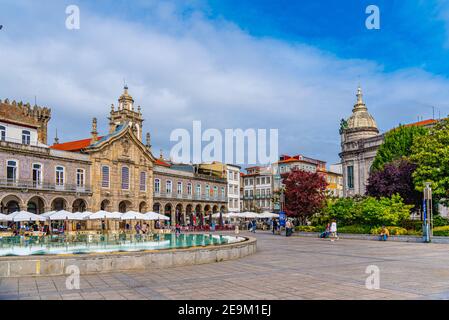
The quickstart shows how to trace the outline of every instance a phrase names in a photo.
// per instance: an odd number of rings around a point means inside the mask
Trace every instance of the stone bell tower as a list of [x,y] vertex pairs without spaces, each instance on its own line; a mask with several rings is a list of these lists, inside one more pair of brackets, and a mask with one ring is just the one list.
[[142,131],[143,119],[140,106],[139,105],[135,111],[134,104],[134,100],[128,92],[128,87],[125,85],[123,93],[118,100],[118,105],[117,110],[113,104],[111,106],[111,110],[109,119],[110,121],[110,133],[114,132],[119,125],[127,123],[130,123],[134,133],[139,140],[142,141]]

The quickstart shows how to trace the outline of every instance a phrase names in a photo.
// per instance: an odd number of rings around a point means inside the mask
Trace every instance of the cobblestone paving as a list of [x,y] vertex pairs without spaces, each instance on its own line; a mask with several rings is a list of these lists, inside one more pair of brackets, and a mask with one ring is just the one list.
[[[211,299],[367,299],[449,299],[449,244],[425,244],[355,240],[341,240],[334,242],[312,238],[274,236],[268,233],[261,232],[254,235],[258,238],[258,252],[254,255],[238,260],[212,264],[142,271],[122,272],[81,276],[80,290],[66,290],[65,277],[48,277],[9,279],[0,280],[0,299],[61,299],[65,300],[80,299],[192,299],[196,300]],[[376,265],[380,270],[380,290],[370,290],[365,287],[365,281],[368,276],[365,272],[368,265]]]

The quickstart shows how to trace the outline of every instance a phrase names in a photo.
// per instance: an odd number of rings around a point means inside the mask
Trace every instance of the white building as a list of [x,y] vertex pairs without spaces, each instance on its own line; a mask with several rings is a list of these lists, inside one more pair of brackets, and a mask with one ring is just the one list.
[[232,165],[228,164],[227,167],[228,194],[228,211],[233,212],[241,212],[240,199],[240,169],[242,168],[236,165]]
[[43,147],[48,147],[38,141],[38,132],[37,127],[34,128],[30,126],[28,127],[18,125],[1,121],[0,122],[0,140],[3,141],[11,142],[26,145],[36,146]]
[[251,211],[273,211],[273,204],[271,200],[273,189],[273,181],[272,166],[267,166],[265,167],[255,167],[247,168],[247,174],[243,178],[244,184],[243,188],[244,192],[244,210]]

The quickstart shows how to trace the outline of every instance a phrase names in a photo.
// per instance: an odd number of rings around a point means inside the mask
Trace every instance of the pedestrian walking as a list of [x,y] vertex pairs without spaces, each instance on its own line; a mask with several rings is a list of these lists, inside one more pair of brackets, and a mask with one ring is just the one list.
[[330,228],[330,234],[331,232],[330,238],[331,236],[331,242],[334,242],[335,240],[339,240],[339,238],[337,234],[337,224],[336,220],[332,220]]
[[288,237],[292,235],[293,224],[292,224],[291,220],[287,220],[286,225],[286,236]]
[[257,225],[257,224],[256,220],[253,220],[252,223],[252,232],[255,233],[256,233]]
[[274,217],[272,220],[272,230],[273,236],[277,230],[277,221]]

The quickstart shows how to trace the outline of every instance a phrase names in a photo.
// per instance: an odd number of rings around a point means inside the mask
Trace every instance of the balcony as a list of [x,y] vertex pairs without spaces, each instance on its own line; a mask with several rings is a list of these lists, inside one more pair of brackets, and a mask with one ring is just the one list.
[[92,193],[91,187],[87,185],[79,186],[72,184],[57,185],[52,183],[48,183],[44,182],[40,183],[30,180],[18,180],[0,179],[0,188],[19,189],[27,189],[45,191],[73,192],[80,193]]
[[157,193],[154,193],[154,197],[157,198],[169,198],[187,200],[201,201],[220,202],[227,202],[227,198],[222,196],[210,196],[194,194],[195,195],[185,193],[181,194],[174,194],[168,193],[161,192]]

